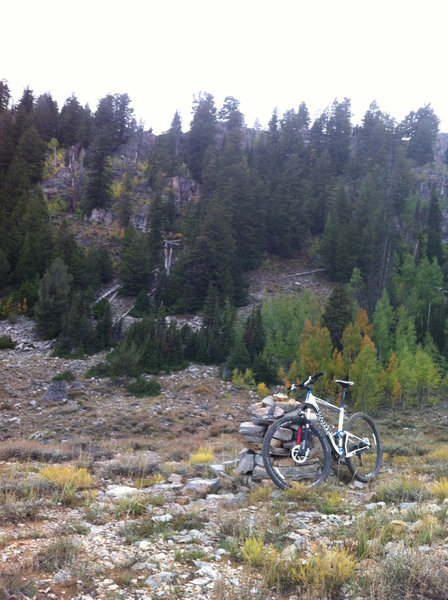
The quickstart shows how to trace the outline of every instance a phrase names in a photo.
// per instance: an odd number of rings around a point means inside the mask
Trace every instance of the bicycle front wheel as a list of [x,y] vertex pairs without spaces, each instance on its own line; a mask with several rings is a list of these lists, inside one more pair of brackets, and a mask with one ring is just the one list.
[[349,470],[356,479],[362,482],[367,482],[377,475],[382,463],[382,448],[380,435],[374,422],[369,415],[362,413],[355,413],[348,421],[345,427],[347,433],[346,446],[346,453],[354,452],[352,456],[346,456],[346,463]]
[[263,460],[267,473],[275,484],[283,490],[291,488],[294,482],[302,482],[311,487],[320,485],[327,477],[330,470],[331,458],[328,444],[323,434],[318,427],[310,422],[307,439],[307,446],[300,455],[297,441],[304,439],[306,420],[302,417],[288,415],[272,423],[266,433],[263,444]]

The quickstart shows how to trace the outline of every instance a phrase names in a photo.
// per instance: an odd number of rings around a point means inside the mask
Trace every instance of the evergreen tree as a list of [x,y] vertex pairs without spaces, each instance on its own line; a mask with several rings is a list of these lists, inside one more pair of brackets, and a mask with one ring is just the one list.
[[190,126],[190,130],[186,139],[186,163],[190,171],[193,178],[198,181],[202,181],[202,176],[207,150],[211,148],[215,142],[216,120],[216,109],[213,96],[210,94],[201,94],[195,99],[193,107],[194,113]]
[[20,221],[18,227],[18,234],[20,237],[21,242],[14,276],[17,283],[23,280],[31,280],[37,275],[41,276],[44,272],[49,262],[53,248],[52,231],[50,226],[48,213],[40,187],[36,186],[29,193],[24,211],[20,217]]
[[33,124],[33,119],[34,97],[33,92],[27,87],[24,91],[19,104],[14,109],[15,140],[17,140],[22,136],[26,129],[30,128]]
[[125,231],[123,239],[120,246],[121,261],[119,269],[119,281],[125,294],[136,294],[143,289],[148,289],[150,278],[150,268],[147,239],[146,235],[136,231],[132,225],[128,225]]
[[328,328],[331,334],[332,343],[340,350],[342,346],[341,342],[344,330],[353,317],[353,311],[354,309],[353,302],[346,289],[342,284],[336,284],[333,289],[326,302],[323,315],[323,326]]
[[56,258],[45,273],[40,284],[39,295],[39,299],[35,307],[35,313],[36,326],[38,333],[47,339],[53,338],[58,336],[62,327],[62,321],[69,308],[70,295],[72,279],[66,267],[60,258]]
[[239,281],[240,271],[235,252],[235,242],[232,235],[228,212],[216,202],[212,201],[207,207],[195,239],[190,242],[175,265],[170,276],[166,298],[170,301],[170,309],[176,311],[196,311],[202,308],[210,284],[214,284],[222,302],[227,297],[237,302],[236,290],[242,290],[242,282]]
[[58,127],[59,113],[57,103],[52,99],[51,94],[46,93],[38,97],[34,107],[34,124],[42,140],[47,143],[53,138],[56,138],[58,131]]
[[61,145],[65,147],[69,147],[83,140],[80,134],[84,117],[84,110],[75,95],[70,96],[72,97],[67,98],[61,110],[59,120],[59,128],[58,139]]
[[98,135],[90,146],[86,166],[88,166],[88,183],[84,203],[84,212],[89,216],[94,208],[108,208],[111,201],[111,187],[113,171],[110,158],[108,154],[108,149],[111,143],[109,137],[109,133],[104,130]]
[[417,112],[412,111],[400,125],[400,130],[403,136],[409,138],[408,149],[408,157],[414,160],[418,166],[422,166],[426,163],[432,162],[434,157],[434,146],[439,128],[440,120],[435,114],[430,104],[428,104],[423,107],[418,109]]
[[18,163],[18,169],[26,174],[31,184],[36,183],[41,180],[45,162],[46,146],[40,137],[34,125],[25,129],[18,142],[14,160]]
[[327,122],[326,131],[327,145],[334,168],[334,174],[337,176],[341,175],[348,161],[350,153],[351,135],[351,104],[349,99],[345,98],[344,101],[339,103],[335,99]]
[[57,231],[55,236],[53,254],[53,258],[59,257],[64,262],[73,278],[74,286],[86,286],[90,283],[86,278],[86,258],[82,249],[77,243],[73,233],[71,231],[67,220],[64,220]]

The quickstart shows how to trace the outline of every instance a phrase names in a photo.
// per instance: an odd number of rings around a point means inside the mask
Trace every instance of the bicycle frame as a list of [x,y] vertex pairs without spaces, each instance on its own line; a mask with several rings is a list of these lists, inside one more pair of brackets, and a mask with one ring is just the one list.
[[[313,394],[311,389],[307,387],[307,395],[305,401],[304,410],[307,421],[311,421],[311,411],[315,412],[318,421],[324,431],[332,449],[338,458],[348,458],[358,455],[360,451],[370,448],[370,444],[368,440],[360,438],[349,432],[344,431],[343,427],[345,414],[344,399],[345,401],[345,388],[342,389],[341,400],[341,407],[336,406],[323,399],[319,398]],[[338,420],[338,429],[333,435],[319,407],[319,403],[334,411],[339,413]],[[354,439],[365,444],[365,448],[360,448],[359,445],[351,452],[347,452],[347,443],[349,439]],[[298,444],[302,441],[298,437]],[[305,445],[307,436],[305,432]],[[299,434],[301,438],[301,431]]]

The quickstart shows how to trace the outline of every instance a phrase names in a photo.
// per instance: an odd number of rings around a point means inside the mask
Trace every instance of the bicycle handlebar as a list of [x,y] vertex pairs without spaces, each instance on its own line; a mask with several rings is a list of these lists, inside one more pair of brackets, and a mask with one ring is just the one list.
[[302,382],[298,385],[294,384],[291,386],[291,390],[294,391],[298,388],[307,388],[312,386],[320,376],[324,375],[324,372],[320,372],[313,375],[310,375],[306,381]]

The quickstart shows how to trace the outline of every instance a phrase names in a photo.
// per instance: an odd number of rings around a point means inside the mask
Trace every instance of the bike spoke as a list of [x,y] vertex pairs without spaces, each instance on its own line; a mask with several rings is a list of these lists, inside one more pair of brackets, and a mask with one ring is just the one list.
[[[290,487],[295,483],[304,483],[308,485],[317,485],[325,479],[328,473],[330,460],[328,448],[322,434],[313,427],[308,430],[307,443],[305,448],[305,434],[303,430],[298,438],[298,430],[299,426],[293,418],[282,422],[281,426],[277,427],[267,433],[263,449],[263,457],[267,471],[275,483],[284,489]],[[298,439],[302,440],[298,446]]]
[[348,435],[346,449],[348,454],[353,453],[352,456],[348,456],[346,460],[348,467],[355,477],[361,481],[367,482],[377,474],[381,464],[382,458],[382,453],[380,437],[376,427],[373,421],[369,416],[362,413],[356,413],[348,422],[346,428]]

